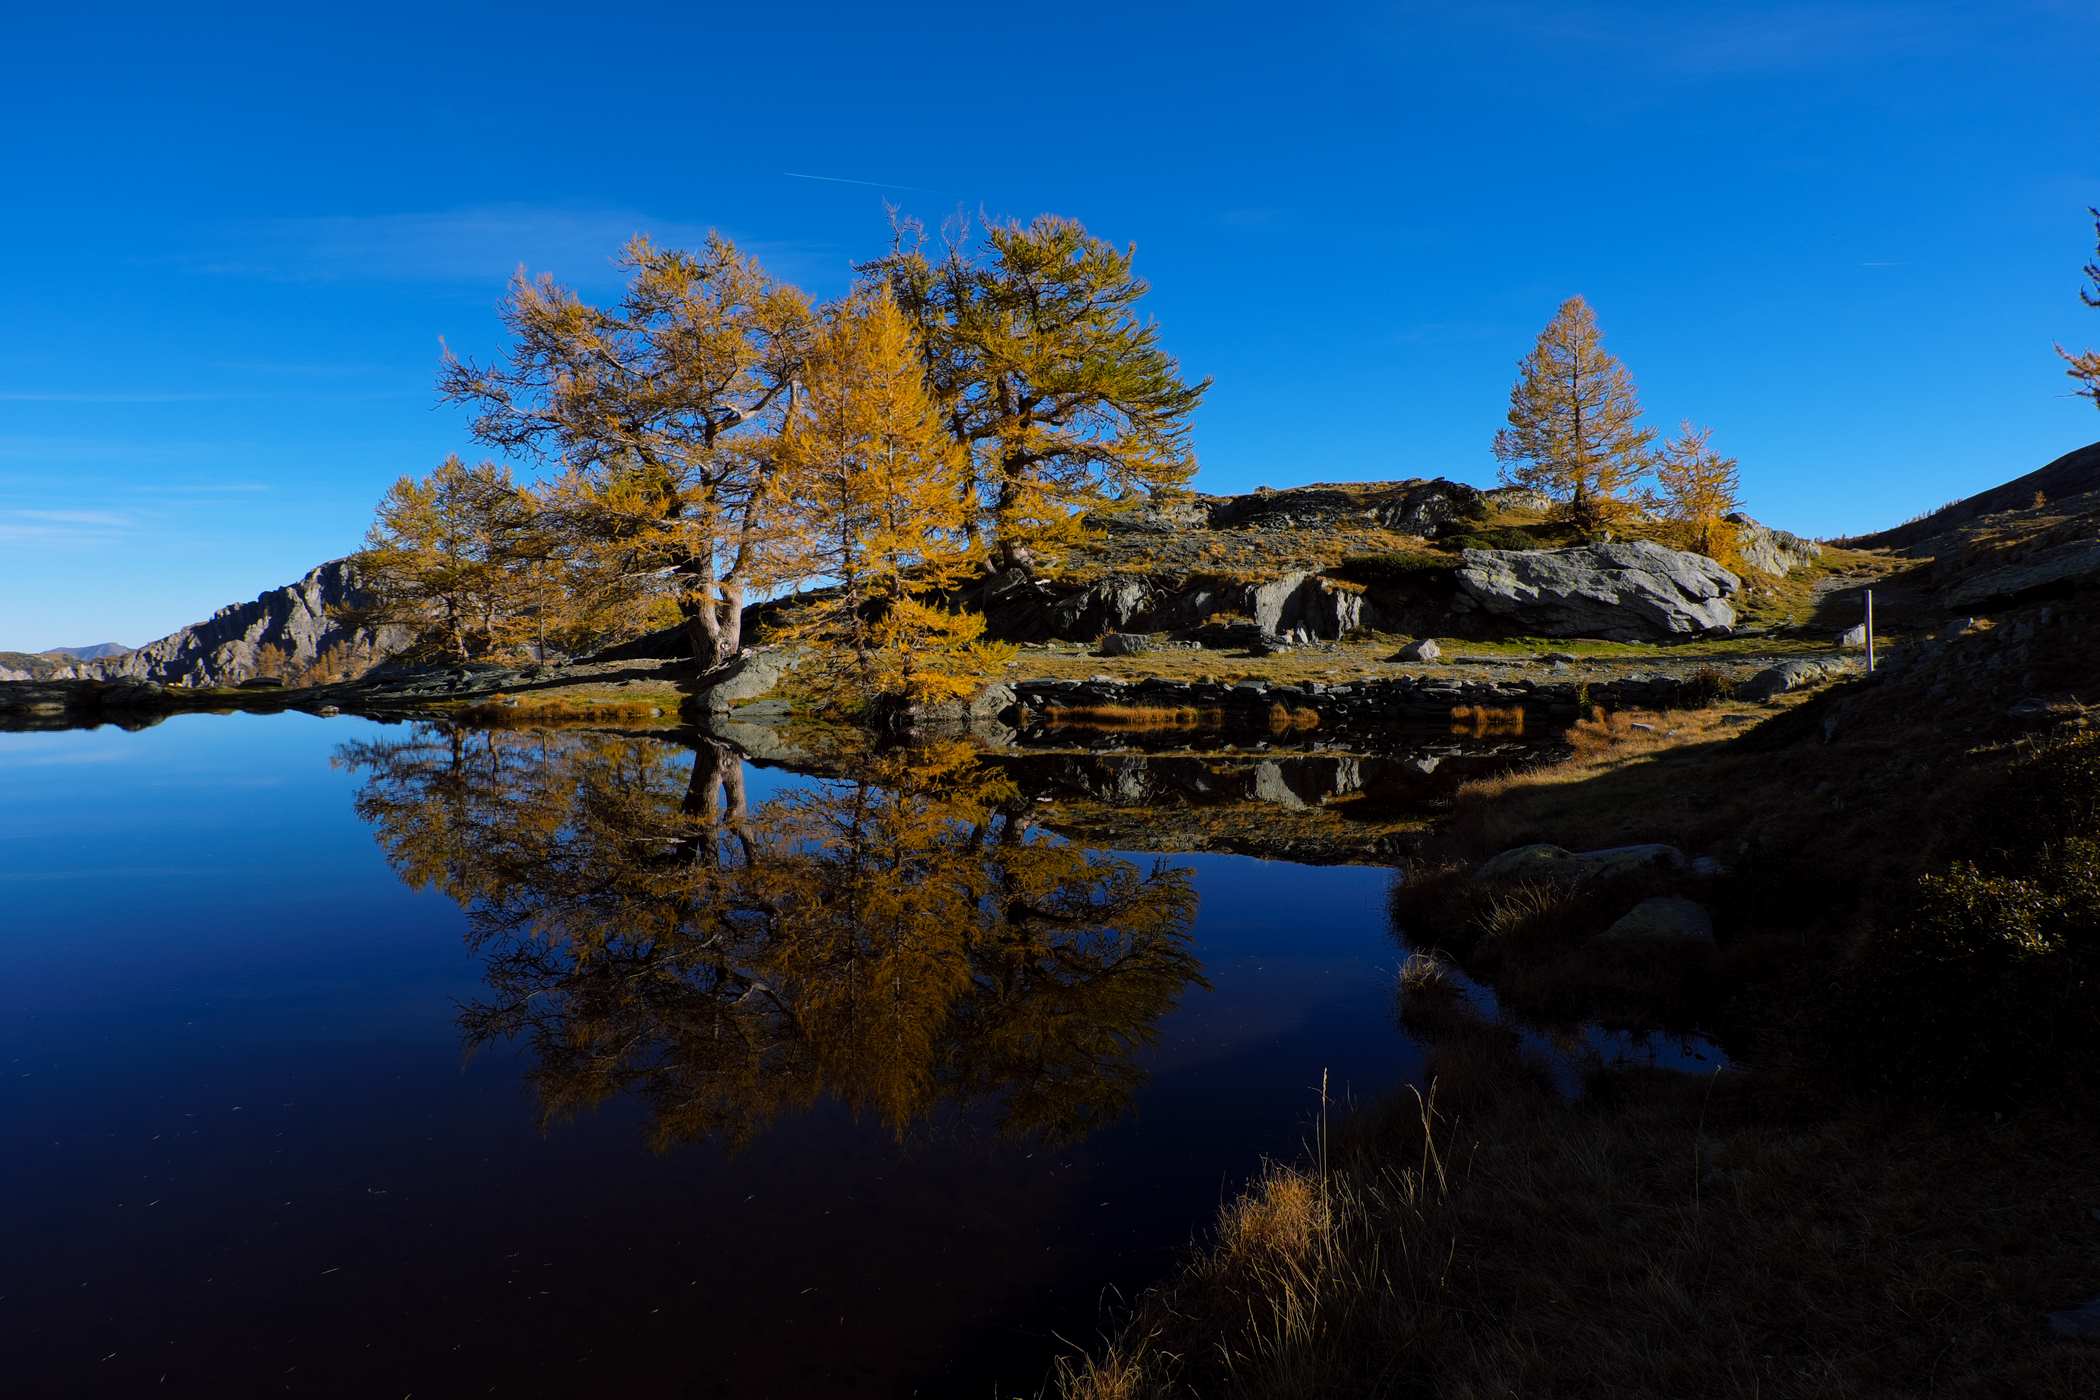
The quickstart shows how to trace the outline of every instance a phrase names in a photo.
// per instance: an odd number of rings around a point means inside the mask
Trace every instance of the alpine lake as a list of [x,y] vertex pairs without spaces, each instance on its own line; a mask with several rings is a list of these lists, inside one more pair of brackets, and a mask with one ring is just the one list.
[[[688,730],[501,729],[288,714],[180,715],[149,727],[0,734],[0,1131],[0,1325],[12,1394],[849,1396],[1035,1395],[1056,1356],[1096,1340],[1135,1293],[1167,1271],[1264,1157],[1300,1155],[1326,1115],[1405,1089],[1423,1061],[1397,1017],[1395,974],[1409,948],[1387,911],[1398,853],[1460,781],[1537,757],[1536,743],[1429,732],[1365,753],[1290,741],[1206,748],[1198,736],[1094,733],[1027,750],[991,751],[966,740],[784,753]],[[1710,1064],[1703,1043],[1586,1028],[1553,1038],[1570,1071],[1587,1056]]]

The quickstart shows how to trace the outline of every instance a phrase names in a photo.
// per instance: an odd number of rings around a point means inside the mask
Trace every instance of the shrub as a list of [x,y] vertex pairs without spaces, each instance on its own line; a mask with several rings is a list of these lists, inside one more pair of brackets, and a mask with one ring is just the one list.
[[1835,988],[1826,1028],[1841,1061],[1877,1085],[1976,1102],[2001,1102],[2055,1089],[2085,1098],[2100,1081],[2100,819],[2100,735],[2051,744],[2009,769],[1971,812],[1970,856],[1919,878],[1907,908],[1869,936]]
[[1365,585],[1400,585],[1431,580],[1459,566],[1462,562],[1456,554],[1430,550],[1398,550],[1382,553],[1350,556],[1343,559],[1332,572],[1336,578]]
[[1709,666],[1698,669],[1686,677],[1676,702],[1683,708],[1702,708],[1730,698],[1734,693],[1735,682],[1719,668]]

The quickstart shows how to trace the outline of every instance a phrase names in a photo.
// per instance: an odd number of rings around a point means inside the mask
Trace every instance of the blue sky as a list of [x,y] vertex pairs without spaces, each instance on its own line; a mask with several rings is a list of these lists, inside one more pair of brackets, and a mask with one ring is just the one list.
[[615,285],[609,255],[637,229],[677,242],[718,227],[820,295],[885,244],[885,199],[935,219],[959,206],[1000,216],[1058,211],[1137,249],[1166,342],[1192,373],[1217,379],[1196,429],[1204,489],[1440,473],[1485,484],[1514,365],[1561,298],[1582,292],[1637,379],[1654,426],[1695,416],[1742,462],[1751,508],[1773,523],[1816,534],[1882,525],[2019,473],[2100,435],[2100,415],[2070,394],[2050,345],[2100,343],[2100,317],[2076,302],[2100,190],[2100,81],[2091,2],[1968,4],[883,7],[607,7],[593,14],[451,7],[16,8],[0,48],[0,260],[0,649],[152,638],[354,548],[385,484],[468,446],[464,413],[434,403],[440,335],[472,354],[498,348],[494,304],[519,261],[602,295]]

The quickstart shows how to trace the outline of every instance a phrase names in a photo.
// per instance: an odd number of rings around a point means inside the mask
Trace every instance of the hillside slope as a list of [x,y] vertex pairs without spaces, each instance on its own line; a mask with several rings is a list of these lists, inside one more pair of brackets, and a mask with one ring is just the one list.
[[2100,441],[2067,453],[2034,471],[1974,495],[1958,500],[1915,520],[1846,542],[1856,548],[1907,550],[1985,516],[2031,506],[2039,492],[2046,502],[2100,491]]

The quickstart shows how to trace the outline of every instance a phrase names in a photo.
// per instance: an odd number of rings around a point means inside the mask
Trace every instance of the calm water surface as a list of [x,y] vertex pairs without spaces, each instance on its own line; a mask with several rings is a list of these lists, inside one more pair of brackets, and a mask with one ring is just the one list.
[[1264,1153],[1292,1153],[1305,1138],[1323,1069],[1340,1093],[1383,1094],[1419,1067],[1395,1020],[1383,869],[1306,867],[1242,857],[1088,854],[1027,829],[1030,799],[957,758],[816,780],[658,741],[482,735],[288,715],[179,717],[140,733],[0,734],[0,1241],[0,1366],[8,1394],[297,1394],[972,1395],[1033,1393],[1062,1336],[1092,1340],[1106,1293],[1151,1282]]

